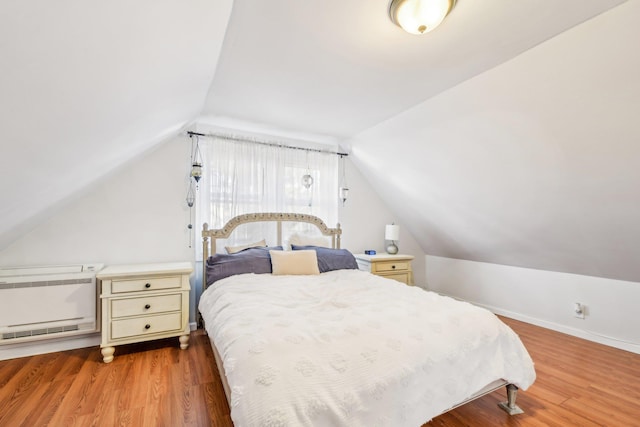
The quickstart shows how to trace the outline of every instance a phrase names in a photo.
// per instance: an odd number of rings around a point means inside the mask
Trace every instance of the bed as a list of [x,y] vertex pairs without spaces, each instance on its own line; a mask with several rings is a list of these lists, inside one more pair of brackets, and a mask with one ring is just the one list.
[[[238,426],[370,426],[419,426],[440,414],[506,385],[508,401],[500,403],[500,407],[512,415],[523,412],[515,403],[517,388],[526,389],[535,381],[533,362],[516,334],[488,310],[359,270],[349,258],[349,252],[340,248],[341,227],[330,228],[317,217],[303,214],[262,213],[237,216],[220,229],[213,230],[203,227],[204,291],[200,299],[199,307],[215,356],[234,424]],[[229,255],[217,254],[216,240],[228,238],[238,225],[267,220],[277,224],[276,247],[248,247]],[[330,248],[294,245],[290,256],[282,250],[282,223],[289,220],[312,224],[328,239]],[[303,268],[302,254],[316,263],[319,273],[289,275],[281,259],[297,259],[293,268]],[[273,272],[266,271],[270,262]]]

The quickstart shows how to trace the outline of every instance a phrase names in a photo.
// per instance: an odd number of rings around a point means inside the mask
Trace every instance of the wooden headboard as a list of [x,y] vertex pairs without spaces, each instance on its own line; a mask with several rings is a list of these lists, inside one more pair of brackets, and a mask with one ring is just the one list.
[[206,263],[209,256],[216,254],[216,239],[227,239],[235,228],[243,224],[257,222],[276,222],[277,226],[277,245],[282,245],[282,222],[302,222],[315,225],[320,231],[322,235],[331,237],[332,246],[335,250],[340,248],[340,241],[342,232],[339,222],[335,228],[329,228],[322,219],[312,215],[295,213],[251,213],[237,216],[228,221],[222,228],[209,230],[207,222],[203,224],[202,236],[203,240],[203,289],[206,288]]

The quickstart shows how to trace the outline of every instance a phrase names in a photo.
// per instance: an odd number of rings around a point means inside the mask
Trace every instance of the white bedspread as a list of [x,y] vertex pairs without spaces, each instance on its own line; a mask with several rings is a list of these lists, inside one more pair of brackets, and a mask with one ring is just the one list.
[[199,306],[209,335],[221,355],[231,392],[231,416],[236,426],[418,426],[463,400],[494,380],[502,378],[525,390],[534,382],[535,374],[531,358],[515,333],[487,310],[358,270],[342,270],[311,276],[238,275],[216,282],[202,294]]

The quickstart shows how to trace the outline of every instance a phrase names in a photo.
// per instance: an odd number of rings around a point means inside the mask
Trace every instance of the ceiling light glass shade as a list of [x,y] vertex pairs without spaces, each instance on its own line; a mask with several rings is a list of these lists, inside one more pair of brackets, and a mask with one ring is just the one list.
[[452,9],[457,0],[392,0],[389,12],[392,21],[406,31],[412,34],[423,34],[431,31],[441,24],[444,19]]

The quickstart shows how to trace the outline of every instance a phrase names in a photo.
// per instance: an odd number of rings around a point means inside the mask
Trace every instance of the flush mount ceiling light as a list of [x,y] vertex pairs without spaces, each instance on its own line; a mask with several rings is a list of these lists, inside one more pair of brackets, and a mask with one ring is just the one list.
[[418,35],[426,33],[431,31],[441,24],[444,19],[450,12],[456,3],[456,0],[392,0],[389,9],[389,14],[392,21],[409,33]]

